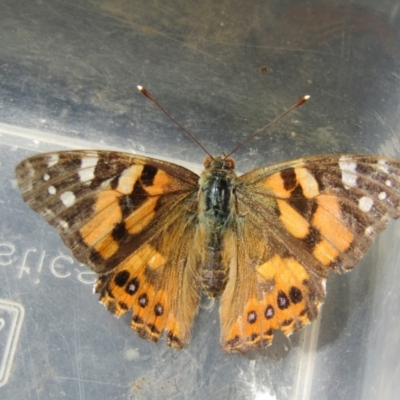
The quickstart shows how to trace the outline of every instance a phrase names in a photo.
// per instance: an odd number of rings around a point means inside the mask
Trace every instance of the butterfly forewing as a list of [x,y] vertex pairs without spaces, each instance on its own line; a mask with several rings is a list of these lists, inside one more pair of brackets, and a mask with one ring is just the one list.
[[16,175],[24,200],[59,230],[64,241],[71,249],[78,260],[88,265],[96,272],[109,272],[117,264],[155,235],[167,216],[167,212],[155,212],[159,210],[169,210],[196,191],[198,176],[184,168],[168,163],[130,154],[102,151],[70,151],[39,155],[26,160],[17,166]]

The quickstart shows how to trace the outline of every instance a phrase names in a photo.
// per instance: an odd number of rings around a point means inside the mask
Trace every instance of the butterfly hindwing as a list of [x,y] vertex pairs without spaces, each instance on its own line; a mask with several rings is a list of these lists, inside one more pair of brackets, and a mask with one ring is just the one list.
[[385,228],[390,218],[398,218],[400,214],[400,162],[379,157],[359,155],[323,155],[296,160],[258,169],[241,176],[236,190],[237,202],[237,253],[230,267],[230,277],[221,301],[222,346],[228,351],[247,351],[254,347],[269,344],[272,340],[274,330],[281,329],[287,336],[315,318],[325,297],[325,280],[330,269],[336,271],[352,269],[371,244],[375,236]]
[[111,274],[101,277],[96,287],[96,292],[100,293],[100,299],[110,311],[119,316],[129,309],[133,309],[132,327],[141,337],[157,341],[163,331],[166,332],[168,345],[178,348],[182,348],[187,344],[194,317],[197,311],[201,288],[199,280],[199,252],[196,251],[197,247],[193,241],[197,223],[195,217],[189,218],[183,214],[169,223],[165,223],[158,234],[116,266]]

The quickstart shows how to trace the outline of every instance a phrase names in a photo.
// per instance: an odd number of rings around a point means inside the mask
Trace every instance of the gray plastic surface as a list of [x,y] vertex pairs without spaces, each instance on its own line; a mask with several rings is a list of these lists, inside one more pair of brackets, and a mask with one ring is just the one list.
[[180,164],[191,162],[200,170],[204,153],[135,88],[141,83],[214,154],[228,152],[241,140],[307,93],[312,99],[273,128],[246,145],[234,155],[240,172],[270,163],[318,153],[355,152],[400,157],[399,107],[400,79],[399,6],[397,0],[345,2],[329,1],[194,1],[43,1],[0,0],[0,399],[234,399],[394,399],[400,392],[400,221],[391,224],[352,273],[341,276],[332,274],[327,284],[327,300],[317,321],[289,338],[278,334],[268,351],[257,351],[248,355],[224,354],[219,345],[218,300],[211,308],[204,298],[188,347],[180,352],[166,347],[163,339],[156,345],[141,339],[129,329],[130,315],[117,320],[99,304],[91,289],[96,276],[74,259],[53,228],[24,204],[18,191],[13,170],[19,161],[38,152],[72,148],[114,148],[165,158]]

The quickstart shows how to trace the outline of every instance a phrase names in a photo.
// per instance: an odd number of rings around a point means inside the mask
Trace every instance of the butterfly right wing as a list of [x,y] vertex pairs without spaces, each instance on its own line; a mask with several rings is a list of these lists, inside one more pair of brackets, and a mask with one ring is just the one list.
[[386,227],[391,218],[400,218],[400,161],[377,156],[336,154],[315,156],[286,162],[257,169],[239,177],[236,189],[237,210],[236,229],[237,243],[227,245],[232,255],[228,283],[222,296],[220,309],[222,333],[222,344],[225,350],[245,352],[256,346],[265,346],[271,343],[275,331],[279,329],[287,336],[315,319],[325,296],[325,282],[329,271],[344,272],[353,268],[370,246],[377,234]]
[[100,275],[96,288],[101,300],[111,312],[119,316],[129,309],[133,309],[132,327],[141,336],[156,341],[163,331],[167,331],[167,341],[171,346],[182,347],[187,343],[199,299],[198,268],[199,246],[195,245],[198,176],[185,168],[155,159],[117,152],[87,150],[40,154],[23,161],[16,167],[16,174],[22,195],[27,204],[46,218],[48,222],[59,230],[62,238],[77,259],[88,266]]

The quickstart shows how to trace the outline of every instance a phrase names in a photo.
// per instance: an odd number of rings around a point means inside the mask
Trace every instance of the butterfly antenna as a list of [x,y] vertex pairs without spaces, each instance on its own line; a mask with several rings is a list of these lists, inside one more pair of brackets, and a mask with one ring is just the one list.
[[140,92],[141,92],[148,98],[154,102],[161,111],[162,111],[178,126],[198,145],[205,153],[213,159],[212,155],[208,152],[202,144],[184,127],[171,115],[164,109],[161,105],[145,88],[141,86],[137,86]]
[[237,146],[229,153],[223,158],[227,158],[235,152],[250,140],[260,133],[268,128],[283,118],[292,111],[306,102],[310,97],[311,96],[307,95],[301,98],[292,106],[274,119],[269,123],[255,132],[249,136]]

